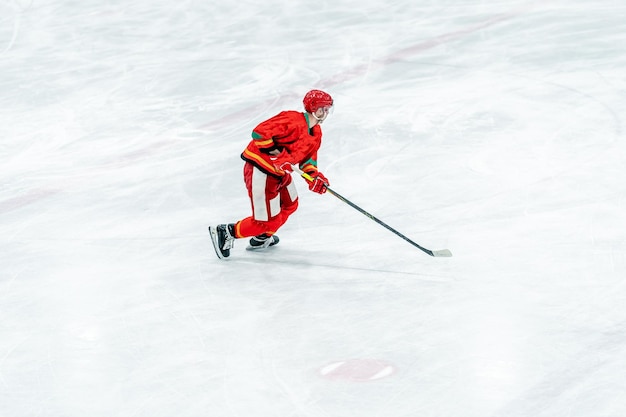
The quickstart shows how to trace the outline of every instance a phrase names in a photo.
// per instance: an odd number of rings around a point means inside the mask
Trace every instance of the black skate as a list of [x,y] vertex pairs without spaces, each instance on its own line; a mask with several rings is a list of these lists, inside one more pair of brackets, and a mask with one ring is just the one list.
[[214,248],[217,256],[221,259],[225,258],[230,256],[230,249],[232,249],[234,245],[235,238],[234,237],[234,224],[221,224],[216,226],[209,226],[208,230],[209,229]]
[[262,250],[275,245],[279,243],[279,238],[275,235],[262,234],[251,238],[249,242],[249,246],[245,249],[254,251],[255,250]]

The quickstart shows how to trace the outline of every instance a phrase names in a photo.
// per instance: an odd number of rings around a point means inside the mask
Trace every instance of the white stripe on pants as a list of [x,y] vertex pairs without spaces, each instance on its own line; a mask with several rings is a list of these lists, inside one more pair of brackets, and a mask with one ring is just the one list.
[[[268,200],[267,189],[268,175],[257,168],[255,166],[252,171],[251,190],[252,195],[253,215],[254,219],[260,221],[266,221],[278,215],[281,211],[281,189],[270,190],[271,194],[277,191],[277,195]],[[291,201],[295,201],[298,197],[296,188],[294,182],[290,181],[286,188]]]

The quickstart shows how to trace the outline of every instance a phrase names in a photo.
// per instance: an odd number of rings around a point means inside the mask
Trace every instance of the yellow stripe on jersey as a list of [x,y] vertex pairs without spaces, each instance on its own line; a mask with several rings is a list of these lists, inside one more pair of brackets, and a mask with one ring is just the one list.
[[276,172],[275,168],[272,164],[268,162],[259,155],[252,152],[248,149],[245,149],[243,153],[246,158],[248,158],[252,159],[262,167],[269,172]]
[[273,139],[269,139],[263,140],[259,139],[255,139],[255,144],[259,147],[261,148],[270,147],[274,145],[274,143]]

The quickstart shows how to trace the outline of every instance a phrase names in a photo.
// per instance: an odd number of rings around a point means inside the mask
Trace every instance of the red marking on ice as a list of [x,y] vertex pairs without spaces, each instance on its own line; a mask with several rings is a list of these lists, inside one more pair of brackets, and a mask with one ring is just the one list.
[[[349,81],[375,69],[381,68],[403,60],[413,55],[458,39],[464,36],[513,18],[522,14],[533,6],[538,1],[531,1],[511,11],[497,15],[481,23],[456,31],[448,33],[397,51],[387,56],[365,64],[361,64],[319,81],[313,88],[327,89],[338,84]],[[228,126],[232,123],[248,118],[275,103],[294,98],[294,93],[288,93],[283,95],[243,109],[225,116],[201,126],[205,129],[217,129]]]
[[41,190],[34,190],[27,194],[7,199],[0,202],[0,213],[5,213],[36,202],[40,200],[59,193],[60,191],[56,190],[45,189]]
[[352,79],[365,74],[373,69],[378,69],[403,60],[411,56],[457,39],[515,17],[521,14],[530,8],[534,2],[531,2],[511,11],[495,16],[481,23],[456,31],[445,34],[400,50],[382,58],[355,67],[346,71],[342,72],[320,82],[320,88],[326,88]]
[[396,371],[395,367],[389,363],[381,360],[373,359],[350,359],[331,363],[323,367],[319,370],[319,374],[324,378],[337,381],[362,382],[369,382],[378,380],[393,375]]

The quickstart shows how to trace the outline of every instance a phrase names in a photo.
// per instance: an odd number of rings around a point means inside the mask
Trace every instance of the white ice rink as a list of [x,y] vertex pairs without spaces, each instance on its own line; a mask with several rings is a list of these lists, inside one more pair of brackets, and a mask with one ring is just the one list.
[[[0,417],[624,417],[626,408],[626,0],[386,0],[253,1],[179,0],[0,0]],[[451,249],[453,258],[431,258],[332,196],[313,194],[299,178],[300,208],[280,231],[281,244],[266,253],[250,253],[239,240],[229,260],[217,260],[206,231],[208,225],[235,221],[250,214],[239,156],[257,123],[285,109],[301,110],[301,97],[311,88],[323,88],[335,97],[335,112],[326,120],[319,165],[337,191],[428,249]]]

